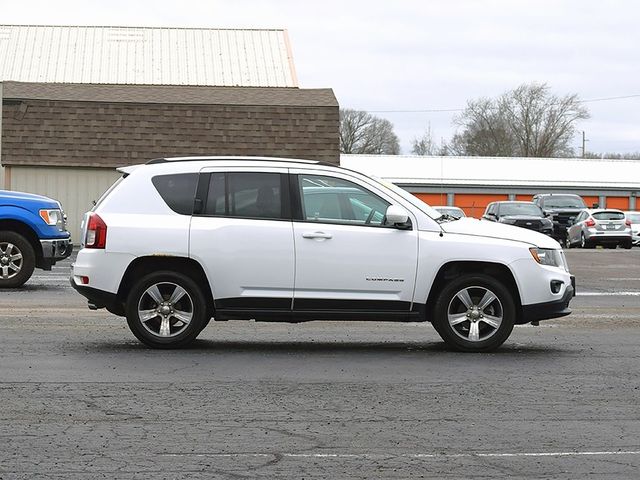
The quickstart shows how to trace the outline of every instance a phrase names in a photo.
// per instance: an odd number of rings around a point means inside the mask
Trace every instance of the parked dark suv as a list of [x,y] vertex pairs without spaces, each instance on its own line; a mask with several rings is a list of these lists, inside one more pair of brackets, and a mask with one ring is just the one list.
[[501,201],[491,203],[488,205],[481,219],[508,224],[536,231],[552,236],[553,230],[553,225],[552,221],[545,217],[542,210],[538,206],[531,202],[511,201]]
[[566,245],[567,233],[567,229],[574,221],[576,217],[582,210],[587,208],[586,204],[580,196],[573,194],[537,194],[533,196],[532,201],[541,208],[543,212],[553,223],[553,232],[552,237],[560,242],[561,244]]

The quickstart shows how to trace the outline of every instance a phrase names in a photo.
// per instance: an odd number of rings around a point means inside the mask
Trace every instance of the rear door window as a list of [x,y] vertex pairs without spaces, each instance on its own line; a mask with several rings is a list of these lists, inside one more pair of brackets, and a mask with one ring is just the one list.
[[205,215],[263,219],[286,219],[282,198],[284,178],[280,173],[254,172],[230,172],[228,173],[214,173],[210,174],[206,205],[204,211]]

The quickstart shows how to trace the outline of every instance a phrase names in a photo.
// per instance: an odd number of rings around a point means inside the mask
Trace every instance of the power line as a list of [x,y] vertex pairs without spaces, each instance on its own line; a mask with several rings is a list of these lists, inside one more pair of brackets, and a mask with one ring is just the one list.
[[[372,113],[441,113],[460,112],[465,110],[462,108],[443,108],[441,109],[426,109],[404,110],[371,110],[363,109],[366,111]],[[640,94],[632,94],[630,95],[596,98],[591,99],[579,100],[578,103],[587,103],[608,101],[615,100],[634,98],[640,97]]]
[[631,95],[619,96],[590,99],[582,100],[578,101],[581,103],[585,103],[594,102],[605,101],[623,99],[640,97],[640,94],[633,94]]

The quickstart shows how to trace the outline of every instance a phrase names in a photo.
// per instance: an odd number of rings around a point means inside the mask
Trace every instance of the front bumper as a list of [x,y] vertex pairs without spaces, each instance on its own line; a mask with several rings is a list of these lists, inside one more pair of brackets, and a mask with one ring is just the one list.
[[550,302],[527,305],[523,305],[521,320],[521,324],[563,317],[572,313],[569,304],[576,293],[575,282],[575,277],[571,275],[571,285],[568,285],[562,299]]
[[50,239],[40,240],[42,252],[42,258],[38,263],[38,267],[46,270],[50,270],[52,265],[54,265],[57,261],[62,260],[70,256],[73,250],[73,246],[70,236],[65,239]]

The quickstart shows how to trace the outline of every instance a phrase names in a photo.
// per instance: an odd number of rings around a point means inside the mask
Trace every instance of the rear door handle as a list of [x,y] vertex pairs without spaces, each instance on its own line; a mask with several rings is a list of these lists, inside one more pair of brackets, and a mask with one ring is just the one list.
[[332,235],[328,233],[320,232],[306,232],[302,234],[303,239],[304,238],[311,239],[331,239]]

